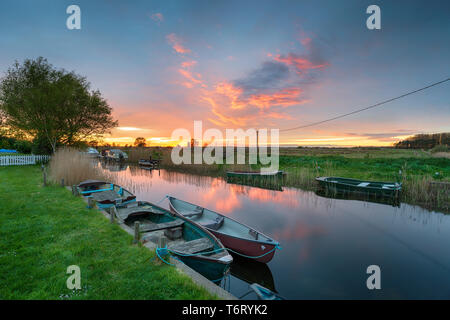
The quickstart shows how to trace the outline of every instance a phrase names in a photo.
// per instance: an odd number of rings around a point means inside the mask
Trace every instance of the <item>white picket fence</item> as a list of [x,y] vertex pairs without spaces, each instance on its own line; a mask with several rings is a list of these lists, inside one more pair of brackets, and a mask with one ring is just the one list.
[[6,156],[0,156],[0,166],[24,165],[33,165],[40,162],[44,162],[49,160],[51,156],[45,155],[10,155]]

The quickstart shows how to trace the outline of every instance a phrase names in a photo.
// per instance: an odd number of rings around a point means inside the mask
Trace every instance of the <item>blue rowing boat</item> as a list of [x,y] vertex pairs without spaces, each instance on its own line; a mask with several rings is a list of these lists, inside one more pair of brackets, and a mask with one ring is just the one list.
[[[233,260],[232,256],[228,252],[219,240],[204,228],[186,218],[178,216],[174,216],[170,211],[149,202],[143,201],[138,201],[125,205],[116,207],[116,215],[119,221],[127,225],[132,228],[135,222],[139,221],[141,238],[143,242],[153,242],[154,245],[158,245],[162,236],[167,240],[166,248],[157,248],[158,256],[161,252],[170,254],[210,280],[216,281],[220,281],[228,271]],[[164,257],[160,257],[164,262]]]
[[77,187],[78,192],[85,197],[92,197],[96,202],[98,207],[104,209],[111,208],[109,207],[130,203],[136,201],[136,196],[129,191],[120,186],[111,183],[98,180],[87,180],[80,183]]

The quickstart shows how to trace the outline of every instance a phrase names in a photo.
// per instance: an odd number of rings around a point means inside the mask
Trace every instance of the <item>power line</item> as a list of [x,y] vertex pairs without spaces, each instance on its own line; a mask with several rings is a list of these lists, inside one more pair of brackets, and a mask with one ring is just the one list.
[[313,126],[334,120],[348,116],[354,114],[385,104],[402,98],[427,89],[437,85],[441,84],[450,80],[450,78],[447,78],[447,79],[440,81],[413,91],[404,94],[375,104],[364,108],[353,111],[352,112],[341,115],[335,117],[320,121],[305,125],[295,127],[286,129],[280,129],[280,132],[294,130],[308,127]]

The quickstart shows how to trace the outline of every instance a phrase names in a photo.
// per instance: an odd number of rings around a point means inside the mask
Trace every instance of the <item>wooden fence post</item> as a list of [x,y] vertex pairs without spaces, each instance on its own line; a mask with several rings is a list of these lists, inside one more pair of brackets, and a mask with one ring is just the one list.
[[88,199],[88,204],[87,208],[91,209],[92,208],[95,206],[95,200],[91,197],[86,198]]
[[139,221],[135,221],[134,226],[134,238],[133,243],[135,244],[139,242],[140,238],[140,223]]

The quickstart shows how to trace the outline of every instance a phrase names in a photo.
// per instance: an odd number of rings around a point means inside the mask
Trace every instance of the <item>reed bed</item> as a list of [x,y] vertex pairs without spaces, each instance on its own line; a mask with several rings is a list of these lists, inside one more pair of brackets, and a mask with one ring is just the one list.
[[127,149],[122,150],[127,153],[128,157],[128,162],[133,163],[137,163],[141,159],[149,159],[149,157],[155,152],[154,148],[142,147],[137,147],[126,150]]
[[67,148],[63,148],[56,151],[56,152],[52,157],[49,164],[49,176],[50,180],[56,183],[60,183],[63,178],[64,180],[64,184],[69,186],[80,183],[82,181],[89,179],[97,179],[101,180],[105,178],[101,170],[92,159],[75,149]]

